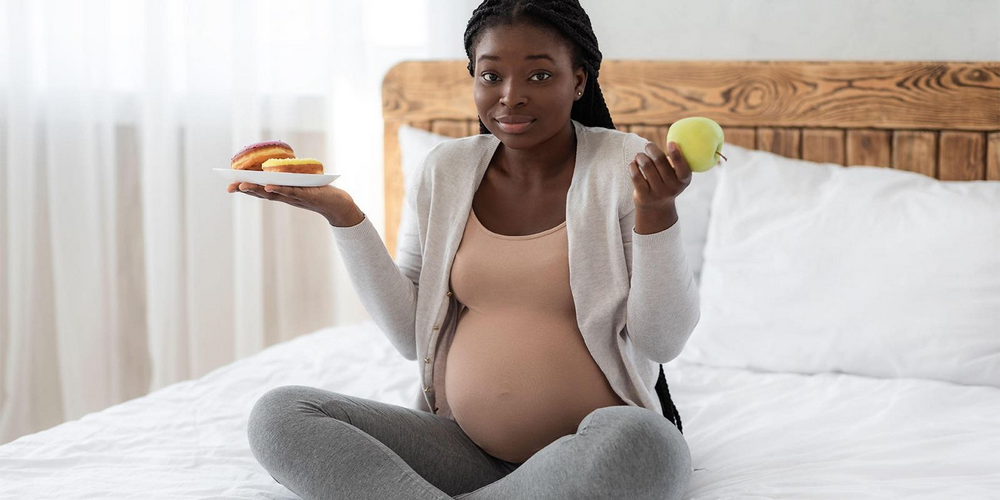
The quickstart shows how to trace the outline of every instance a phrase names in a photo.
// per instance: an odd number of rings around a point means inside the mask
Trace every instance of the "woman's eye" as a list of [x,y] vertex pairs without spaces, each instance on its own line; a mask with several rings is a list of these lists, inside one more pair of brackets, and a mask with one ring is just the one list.
[[[497,75],[493,73],[483,73],[482,78],[487,82],[493,83],[499,81],[499,77],[494,79],[489,77],[496,77]],[[543,81],[551,78],[551,75],[547,73],[536,73],[530,78],[534,78],[539,76],[543,76],[544,78],[535,79],[534,81]]]

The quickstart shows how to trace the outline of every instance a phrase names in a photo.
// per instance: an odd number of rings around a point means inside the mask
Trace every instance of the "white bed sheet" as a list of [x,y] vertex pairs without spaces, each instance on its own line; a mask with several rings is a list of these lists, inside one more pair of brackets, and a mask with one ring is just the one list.
[[[1000,498],[1000,389],[912,379],[876,379],[840,374],[810,376],[671,364],[665,366],[671,392],[681,414],[695,469],[685,499],[751,499]],[[266,349],[258,354],[218,369],[197,380],[180,382],[139,398],[0,446],[0,498],[160,498],[167,499],[222,498],[234,499],[298,498],[273,480],[251,455],[246,438],[247,415],[259,396],[273,387],[292,384],[308,385],[406,406],[417,390],[416,366],[398,355],[371,321],[360,324],[321,330]]]

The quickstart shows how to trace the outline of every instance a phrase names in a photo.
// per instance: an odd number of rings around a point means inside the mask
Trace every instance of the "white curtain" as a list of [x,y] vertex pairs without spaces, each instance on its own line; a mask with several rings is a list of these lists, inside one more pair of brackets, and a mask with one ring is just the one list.
[[[464,56],[461,34],[476,2],[422,0],[145,0],[0,0],[0,227],[0,444],[177,382],[196,377],[267,346],[319,328],[368,319],[354,293],[325,221],[318,215],[281,204],[225,192],[226,182],[211,169],[229,167],[230,155],[248,143],[278,138],[292,144],[298,156],[321,158],[379,229],[383,222],[381,80],[388,67],[403,59]],[[434,33],[438,22],[448,22],[446,39]]]

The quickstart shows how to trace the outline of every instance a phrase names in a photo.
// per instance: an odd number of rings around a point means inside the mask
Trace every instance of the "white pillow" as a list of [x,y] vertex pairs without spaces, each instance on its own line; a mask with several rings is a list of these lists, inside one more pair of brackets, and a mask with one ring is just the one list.
[[730,162],[720,169],[705,249],[701,285],[701,319],[678,360],[709,365],[797,373],[842,372],[875,377],[912,377],[1000,387],[1000,181],[946,182],[912,172],[879,167],[849,166],[795,160],[765,152],[730,148]]
[[401,205],[401,215],[396,241],[400,243],[403,239],[403,229],[410,216],[410,211],[406,209],[408,201],[406,197],[411,191],[412,185],[419,177],[424,160],[428,153],[438,144],[452,138],[403,124],[399,129],[398,134],[401,162],[401,166],[404,182],[404,198]]
[[[675,200],[679,223],[682,225],[681,242],[693,273],[696,284],[700,282],[700,277],[703,264],[703,255],[711,212],[711,205],[718,181],[718,172],[726,166],[724,161],[705,172],[693,172],[691,182]],[[731,161],[736,160],[745,149],[737,147],[725,142],[722,149],[724,155]],[[736,152],[737,158],[732,157],[731,152]]]

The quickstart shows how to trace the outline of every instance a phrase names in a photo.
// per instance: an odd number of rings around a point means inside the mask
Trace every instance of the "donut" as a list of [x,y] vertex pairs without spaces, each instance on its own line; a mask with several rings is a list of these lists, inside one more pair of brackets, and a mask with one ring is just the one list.
[[276,158],[294,158],[294,152],[289,145],[281,141],[266,141],[252,144],[247,146],[235,155],[231,161],[232,169],[243,170],[251,170],[262,171],[262,165],[266,160]]
[[306,174],[324,174],[324,166],[319,160],[311,158],[291,158],[289,159],[270,159],[264,162],[262,166],[263,170],[269,172],[303,173]]

